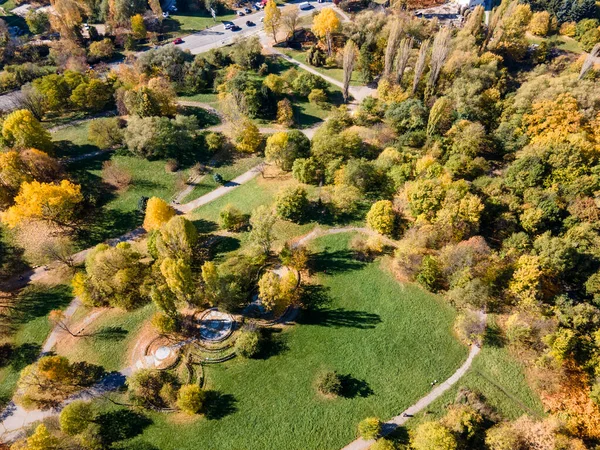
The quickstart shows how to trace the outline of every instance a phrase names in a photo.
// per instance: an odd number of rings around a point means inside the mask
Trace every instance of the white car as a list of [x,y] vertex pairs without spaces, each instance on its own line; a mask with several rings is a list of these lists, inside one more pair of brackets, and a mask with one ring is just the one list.
[[244,12],[239,10],[237,11],[237,15],[241,17],[242,16],[244,16]]
[[169,17],[169,13],[167,12],[163,12],[162,14],[163,18],[167,18]]
[[233,23],[231,22],[225,22],[224,24],[224,28],[225,30],[229,30],[232,29],[233,25]]

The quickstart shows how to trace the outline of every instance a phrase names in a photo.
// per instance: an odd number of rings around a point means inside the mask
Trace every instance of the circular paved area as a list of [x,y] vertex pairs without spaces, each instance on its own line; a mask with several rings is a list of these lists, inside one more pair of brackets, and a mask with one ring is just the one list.
[[200,318],[200,339],[207,341],[216,342],[224,340],[230,335],[233,330],[234,320],[229,314],[214,309],[209,311]]

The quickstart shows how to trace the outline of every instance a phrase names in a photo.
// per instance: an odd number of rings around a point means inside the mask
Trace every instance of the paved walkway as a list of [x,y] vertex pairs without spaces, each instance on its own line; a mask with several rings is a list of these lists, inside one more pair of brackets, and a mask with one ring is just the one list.
[[[413,416],[427,407],[455,384],[469,369],[475,356],[480,352],[480,348],[476,345],[472,345],[467,359],[459,369],[449,378],[437,386],[428,394],[397,416],[384,423],[382,429],[382,435],[387,436],[399,427],[403,425]],[[374,444],[375,440],[364,440],[360,438],[345,446],[342,450],[365,450]]]

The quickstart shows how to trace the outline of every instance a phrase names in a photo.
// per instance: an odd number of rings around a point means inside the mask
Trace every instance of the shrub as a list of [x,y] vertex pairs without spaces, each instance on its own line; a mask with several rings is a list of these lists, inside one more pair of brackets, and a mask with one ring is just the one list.
[[242,230],[248,227],[248,215],[242,213],[239,209],[232,205],[228,204],[221,210],[219,214],[220,224],[221,228],[231,231],[237,232]]
[[454,328],[459,338],[464,342],[468,344],[481,341],[485,329],[485,325],[481,318],[476,312],[466,311],[456,317]]
[[438,422],[425,422],[417,427],[415,431],[411,435],[410,445],[416,450],[428,450],[432,449],[441,450],[455,450],[457,447],[457,443],[455,438],[449,430]]
[[319,180],[319,166],[314,158],[298,158],[293,162],[292,171],[293,177],[297,180],[302,183],[309,184],[317,184]]
[[319,392],[326,395],[339,396],[342,391],[342,385],[340,376],[334,371],[328,371],[319,375],[317,379],[317,388]]
[[575,34],[577,38],[580,38],[589,31],[594,30],[592,29],[597,29],[600,23],[597,19],[584,19],[579,21],[576,25],[576,32]]
[[203,408],[206,396],[205,392],[196,384],[189,384],[181,387],[177,395],[177,407],[184,412],[191,415],[198,414]]
[[302,187],[298,186],[285,189],[278,194],[276,201],[276,209],[277,213],[281,218],[297,222],[301,221],[304,217],[307,211],[309,203],[306,190]]
[[109,38],[106,38],[101,41],[93,42],[91,43],[88,51],[90,57],[94,60],[108,59],[113,56],[114,50],[114,46],[112,42]]
[[167,407],[172,405],[176,399],[175,395],[177,384],[176,378],[170,372],[147,369],[142,369],[133,373],[126,381],[130,400],[135,404],[147,407]]
[[396,214],[393,208],[392,202],[388,200],[381,200],[373,204],[366,217],[367,223],[370,228],[379,233],[385,235],[391,235],[394,233],[396,226]]
[[376,439],[381,432],[382,428],[382,424],[379,418],[374,417],[370,417],[361,421],[358,426],[358,430],[359,434],[363,439],[368,440]]
[[103,182],[111,186],[120,191],[123,191],[127,189],[131,183],[132,179],[132,175],[127,169],[120,167],[112,160],[109,160],[102,163],[102,178]]
[[260,352],[261,348],[261,341],[259,332],[255,330],[243,330],[238,337],[235,343],[235,349],[237,354],[242,357],[247,358],[253,358],[257,356]]
[[378,439],[374,444],[369,447],[369,450],[396,450],[396,446],[393,441],[391,441],[387,439]]

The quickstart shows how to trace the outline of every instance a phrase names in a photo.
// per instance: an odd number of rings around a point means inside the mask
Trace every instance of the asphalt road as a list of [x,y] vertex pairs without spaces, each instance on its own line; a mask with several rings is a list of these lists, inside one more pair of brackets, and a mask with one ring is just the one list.
[[[224,22],[220,21],[214,26],[193,34],[183,37],[183,43],[177,46],[183,49],[188,50],[193,54],[203,53],[214,48],[220,47],[231,44],[236,38],[249,37],[261,34],[264,30],[264,24],[260,21],[264,16],[264,9],[235,19],[232,22],[240,28],[237,31],[225,30],[224,26]],[[307,10],[300,10],[299,15],[300,17],[309,15],[326,7],[333,7],[333,3],[318,3],[315,1],[311,2],[312,8]],[[254,26],[247,26],[245,22],[249,20],[254,23]],[[298,5],[303,2],[289,2],[284,5],[294,4]]]

